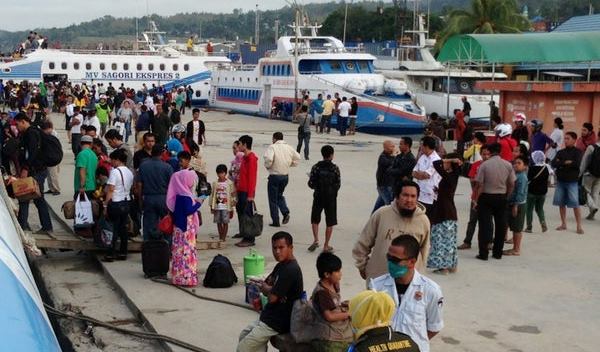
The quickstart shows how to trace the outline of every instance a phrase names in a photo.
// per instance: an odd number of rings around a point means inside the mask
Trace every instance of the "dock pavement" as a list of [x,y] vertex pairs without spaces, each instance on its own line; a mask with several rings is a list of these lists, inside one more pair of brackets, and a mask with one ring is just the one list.
[[[476,259],[477,249],[459,251],[458,272],[447,276],[424,273],[440,285],[444,294],[444,329],[431,342],[431,351],[533,352],[538,351],[598,351],[596,333],[600,327],[600,276],[597,272],[600,246],[600,219],[595,221],[584,220],[585,235],[575,234],[573,212],[568,213],[569,230],[561,232],[553,230],[559,223],[558,209],[552,205],[553,188],[546,198],[545,209],[549,231],[542,235],[538,222],[534,221],[534,234],[524,234],[521,256],[483,262]],[[217,112],[202,112],[202,118],[206,124],[207,145],[204,150],[209,182],[216,179],[215,167],[220,163],[228,165],[232,158],[231,143],[240,136],[249,133],[254,139],[254,150],[259,158],[259,171],[256,200],[258,211],[264,215],[265,230],[254,248],[266,258],[267,273],[275,266],[270,247],[270,235],[279,230],[290,232],[294,238],[294,251],[303,271],[305,290],[310,294],[318,279],[315,264],[319,252],[310,253],[306,250],[312,241],[310,218],[312,192],[307,186],[308,174],[312,165],[321,159],[320,147],[330,143],[335,149],[335,163],[340,167],[342,183],[338,198],[338,225],[334,229],[332,245],[343,262],[341,296],[347,300],[365,288],[365,284],[354,267],[351,252],[353,245],[369,216],[376,198],[375,171],[382,142],[390,137],[361,134],[341,137],[334,130],[330,135],[312,133],[310,144],[310,161],[302,160],[299,166],[292,169],[285,194],[291,213],[290,223],[279,228],[268,227],[270,221],[267,197],[267,172],[262,163],[262,155],[270,143],[273,131],[282,131],[286,141],[295,147],[297,140],[297,126],[288,122]],[[140,253],[134,253],[124,262],[102,263],[104,270],[156,331],[212,351],[234,351],[240,330],[258,317],[257,313],[239,307],[204,301],[176,288],[144,279]],[[219,253],[226,255],[232,262],[240,281],[230,289],[207,289],[200,285],[193,290],[196,294],[221,299],[240,304],[244,303],[243,258],[249,251],[232,245],[236,240],[228,238],[225,249],[198,251],[200,282],[212,258]],[[52,209],[60,214],[61,205],[72,197],[74,164],[64,129],[57,129],[66,154],[60,170],[61,196],[45,195]],[[470,188],[467,180],[461,177],[455,199],[459,215],[459,245],[463,240],[468,217]],[[204,221],[199,233],[199,239],[216,238],[217,230],[207,206],[201,208]],[[229,236],[236,234],[238,227],[236,219],[230,223]],[[56,126],[62,126],[62,115],[52,114]],[[30,218],[37,218],[35,207],[31,205]],[[324,223],[319,231],[324,235]]]

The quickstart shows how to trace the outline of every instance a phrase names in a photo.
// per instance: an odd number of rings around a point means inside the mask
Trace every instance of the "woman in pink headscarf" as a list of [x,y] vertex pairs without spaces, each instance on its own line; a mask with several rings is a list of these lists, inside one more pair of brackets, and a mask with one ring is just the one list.
[[167,192],[167,207],[172,212],[174,228],[172,243],[171,274],[171,280],[174,285],[183,286],[196,286],[198,282],[197,271],[196,242],[196,233],[199,226],[199,222],[197,212],[203,200],[195,198],[193,190],[195,189],[198,178],[194,171],[186,169],[177,172],[173,174],[170,180]]

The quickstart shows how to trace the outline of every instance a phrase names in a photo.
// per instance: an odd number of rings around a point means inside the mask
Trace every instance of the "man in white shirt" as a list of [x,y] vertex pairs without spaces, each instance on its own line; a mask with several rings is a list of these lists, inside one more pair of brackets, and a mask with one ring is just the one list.
[[433,162],[440,159],[440,158],[436,151],[436,142],[434,138],[430,136],[426,136],[421,140],[423,153],[419,158],[412,174],[420,188],[420,192],[418,201],[424,205],[426,209],[426,214],[430,219],[434,201],[437,199],[437,188],[441,178],[433,166]]
[[101,131],[101,126],[100,121],[96,114],[95,110],[90,110],[86,113],[88,114],[84,120],[83,125],[90,126],[94,126],[96,129],[96,131]]
[[369,288],[374,290],[388,293],[396,304],[396,310],[391,325],[393,330],[409,335],[419,346],[420,352],[430,352],[429,340],[439,333],[444,326],[443,319],[443,295],[439,286],[435,282],[419,273],[415,267],[420,248],[418,241],[412,235],[401,235],[393,240],[387,254],[388,273],[370,280],[368,284]]
[[81,132],[81,128],[83,124],[83,116],[80,112],[80,107],[74,105],[72,117],[69,120],[71,138],[70,139],[73,153],[75,158],[81,149],[81,139],[82,135]]
[[74,110],[75,104],[73,103],[73,99],[72,95],[67,97],[67,102],[65,110],[65,128],[67,131],[67,135],[69,143],[71,143],[71,133],[72,135],[71,126],[71,120],[74,115]]
[[338,105],[339,114],[338,116],[339,120],[338,123],[340,134],[340,135],[345,136],[348,122],[349,113],[352,107],[350,103],[348,102],[346,97],[345,96],[342,98],[342,102]]
[[271,226],[276,227],[280,227],[279,216],[279,211],[281,211],[283,218],[282,223],[285,224],[289,223],[290,212],[287,206],[285,198],[283,194],[289,180],[288,176],[290,167],[296,166],[301,158],[300,154],[291,146],[286,143],[283,139],[283,135],[280,131],[273,134],[273,143],[269,146],[264,155],[264,165],[269,172],[268,183],[268,195],[270,212],[272,220]]

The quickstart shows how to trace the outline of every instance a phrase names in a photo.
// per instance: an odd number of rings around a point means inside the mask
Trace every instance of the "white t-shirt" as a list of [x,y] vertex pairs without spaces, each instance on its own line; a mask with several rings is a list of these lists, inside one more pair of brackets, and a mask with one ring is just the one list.
[[74,114],[74,110],[75,104],[71,103],[72,104],[67,104],[66,109],[66,115],[72,117]]
[[112,197],[112,202],[119,202],[125,200],[130,200],[130,191],[133,184],[134,177],[131,171],[125,166],[121,166],[111,170],[107,184],[115,186]]
[[89,126],[93,126],[95,127],[97,132],[99,133],[101,129],[101,127],[99,119],[95,114],[93,117],[86,118],[84,124]]
[[192,135],[193,141],[197,144],[199,144],[199,140],[198,136],[200,124],[200,122],[196,120],[194,120],[192,121],[193,131]]
[[72,123],[76,121],[79,121],[79,124],[71,126],[71,133],[74,134],[81,134],[81,128],[83,120],[83,116],[81,114],[77,114],[77,115],[72,116],[71,121]]
[[433,204],[437,197],[437,192],[436,190],[441,179],[441,177],[435,169],[433,165],[433,162],[441,159],[437,153],[434,150],[429,156],[422,154],[418,160],[416,165],[414,171],[426,172],[430,177],[429,179],[419,180],[415,181],[419,185],[420,189],[418,200],[420,203]]
[[347,101],[342,101],[338,106],[339,112],[339,116],[344,117],[348,117],[351,109],[351,104]]

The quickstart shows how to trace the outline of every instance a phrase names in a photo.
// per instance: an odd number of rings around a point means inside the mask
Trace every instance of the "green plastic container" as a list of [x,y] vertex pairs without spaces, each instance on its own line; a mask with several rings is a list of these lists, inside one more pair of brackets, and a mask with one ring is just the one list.
[[250,249],[250,253],[243,258],[244,278],[244,282],[248,284],[248,278],[250,277],[263,275],[265,270],[265,257],[257,253],[255,249]]

